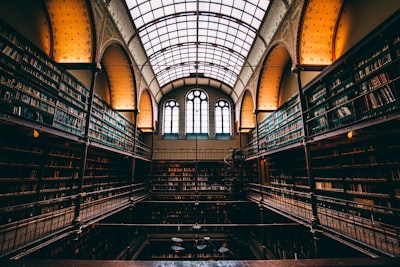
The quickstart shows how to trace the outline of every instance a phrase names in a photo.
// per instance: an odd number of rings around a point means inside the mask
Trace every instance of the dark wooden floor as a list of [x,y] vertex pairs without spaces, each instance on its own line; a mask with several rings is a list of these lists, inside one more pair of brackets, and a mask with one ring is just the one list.
[[0,260],[0,267],[199,267],[281,267],[329,267],[374,266],[383,266],[400,267],[400,258],[355,258],[349,259],[315,259],[293,260],[272,260],[226,261],[124,261],[102,260],[26,260],[8,261],[4,260]]

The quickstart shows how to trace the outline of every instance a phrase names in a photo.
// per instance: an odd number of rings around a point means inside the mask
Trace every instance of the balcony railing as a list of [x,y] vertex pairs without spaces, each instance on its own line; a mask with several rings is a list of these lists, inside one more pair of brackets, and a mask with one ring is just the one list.
[[219,160],[223,161],[226,155],[230,153],[228,149],[208,149],[210,148],[204,149],[194,149],[188,148],[190,149],[153,149],[153,160]]
[[[50,241],[54,242],[72,233],[75,227],[75,206],[74,205],[28,218],[15,221],[0,226],[0,258],[11,254],[15,254],[19,251],[23,251],[34,246],[41,247]],[[146,184],[135,184],[104,190],[94,192],[84,193],[81,199],[81,208],[80,212],[81,224],[88,225],[98,221],[126,208],[135,203],[148,197],[148,188]],[[71,200],[76,199],[77,195],[68,196]],[[15,209],[19,209],[16,205]]]
[[[341,199],[316,195],[317,226],[323,234],[347,243],[363,251],[373,251],[374,255],[380,254],[395,257],[400,256],[400,226],[396,222],[400,217],[400,210],[383,207],[361,205],[358,203]],[[311,226],[312,214],[312,210],[310,194],[256,184],[249,184],[247,197],[253,201],[259,203],[263,206],[289,218],[307,226]]]

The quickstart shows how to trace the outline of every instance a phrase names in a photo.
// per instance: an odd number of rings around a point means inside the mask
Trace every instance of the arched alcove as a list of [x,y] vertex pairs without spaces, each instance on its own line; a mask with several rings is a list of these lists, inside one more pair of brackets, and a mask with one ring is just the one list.
[[145,132],[148,131],[152,131],[153,129],[153,114],[152,109],[153,111],[151,97],[149,91],[145,90],[144,90],[141,95],[139,103],[139,108],[138,119],[137,124],[138,128]]
[[136,109],[136,93],[134,79],[133,70],[131,66],[130,60],[126,52],[119,44],[113,43],[107,47],[103,55],[102,60],[102,66],[107,74],[110,89],[110,93],[111,105],[114,109],[122,111],[125,110],[127,111]]
[[256,124],[255,125],[254,104],[253,97],[249,91],[246,91],[243,97],[241,106],[240,115],[240,131],[245,132],[249,131],[254,128]]
[[279,98],[282,75],[287,65],[290,60],[290,55],[285,45],[283,44],[278,44],[272,48],[267,56],[263,65],[262,72],[260,76],[258,87],[256,103],[257,109],[259,111],[272,111],[277,109],[279,105]]

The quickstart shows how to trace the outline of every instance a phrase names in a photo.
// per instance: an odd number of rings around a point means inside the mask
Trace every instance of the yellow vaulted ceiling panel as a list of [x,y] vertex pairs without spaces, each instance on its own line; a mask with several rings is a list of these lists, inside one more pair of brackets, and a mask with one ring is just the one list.
[[249,131],[253,128],[255,127],[254,107],[253,103],[253,99],[250,93],[246,92],[243,98],[243,100],[241,110],[241,125],[240,127],[242,132]]
[[139,128],[143,131],[150,131],[152,130],[153,122],[151,98],[148,92],[149,91],[144,91],[141,96],[139,106],[138,123],[137,123]]
[[129,60],[126,54],[122,48],[118,45],[114,44],[114,45],[109,46],[103,56],[102,63],[105,68],[110,85],[111,97],[111,105],[114,109],[121,110],[131,110],[136,108],[135,102],[136,102],[134,82],[131,65]]
[[339,15],[342,3],[342,0],[312,0],[308,3],[303,22],[303,26],[300,35],[300,44],[299,48],[300,64],[309,65],[327,65],[333,62],[333,41],[336,27],[336,23]]
[[92,61],[93,38],[92,33],[89,12],[85,0],[46,0],[46,5],[50,19],[53,33],[53,57],[55,61],[62,63],[91,63]]
[[285,46],[281,45],[277,45],[271,52],[268,56],[264,66],[259,85],[259,89],[257,97],[257,110],[274,110],[278,108],[278,98],[281,78],[285,67],[290,59],[290,56]]

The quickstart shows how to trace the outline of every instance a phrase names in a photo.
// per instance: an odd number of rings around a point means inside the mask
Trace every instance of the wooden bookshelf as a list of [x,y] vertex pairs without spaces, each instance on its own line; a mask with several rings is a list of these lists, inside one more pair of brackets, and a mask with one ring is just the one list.
[[89,135],[92,140],[124,151],[133,152],[134,138],[138,138],[135,135],[135,128],[134,124],[118,112],[114,111],[105,101],[95,94],[93,103],[92,114],[90,121]]
[[379,140],[354,143],[333,148],[321,149],[313,151],[312,163],[316,182],[316,187],[318,194],[340,198],[358,203],[358,208],[370,210],[372,206],[379,206],[387,209],[387,212],[392,213],[389,208],[399,208],[399,203],[396,197],[399,187],[397,175],[399,171],[399,143],[394,136],[386,138],[388,140]]
[[294,150],[286,151],[282,152],[271,155],[265,158],[265,164],[268,165],[265,181],[270,186],[286,190],[292,190],[302,192],[309,192],[309,184],[307,172],[305,164],[305,160],[304,151],[301,149],[292,149]]
[[[26,39],[4,22],[0,20],[0,79],[0,111],[9,116],[16,116],[31,122],[37,122],[80,137],[84,136],[86,125],[86,117],[88,112],[90,91],[69,72],[51,59]],[[139,138],[138,134],[135,134],[135,125],[118,112],[113,110],[105,101],[95,94],[93,102],[92,115],[90,119],[90,126],[89,135],[93,142],[111,147],[115,151],[122,151],[134,154],[133,148],[134,138]],[[149,154],[139,151],[143,154]]]
[[[375,253],[395,256],[399,255],[398,234],[400,199],[399,143],[398,136],[400,132],[398,121],[400,117],[400,36],[398,30],[400,23],[400,13],[396,11],[394,15],[374,30],[340,58],[327,67],[303,88],[304,96],[303,116],[306,129],[301,132],[303,143],[297,146],[284,146],[269,150],[269,143],[261,140],[271,137],[275,141],[272,129],[285,123],[285,116],[281,114],[281,110],[286,111],[284,107],[290,106],[290,100],[258,125],[259,138],[255,129],[250,134],[248,161],[256,156],[265,175],[265,184],[256,189],[253,184],[249,185],[248,198],[257,202],[264,197],[266,207],[286,214],[290,218],[310,222],[315,218],[319,218],[317,224],[323,228],[323,232],[329,232],[357,246],[366,247]],[[351,130],[354,136],[346,136]],[[261,149],[257,152],[257,141]],[[359,232],[366,233],[364,238]],[[285,139],[285,134],[278,133]],[[254,193],[258,190],[263,193]]]
[[0,137],[1,150],[0,165],[1,170],[0,179],[1,186],[0,199],[1,200],[0,213],[1,221],[5,224],[38,216],[61,209],[71,207],[73,197],[76,192],[80,157],[80,149],[65,147],[61,140],[57,143],[43,143],[33,138],[15,131],[12,133],[3,133]]
[[84,134],[85,120],[87,110],[89,90],[86,88],[68,72],[51,59],[45,54],[4,22],[0,21],[0,61],[0,108],[3,113],[50,126],[80,136]]
[[375,30],[352,49],[328,67],[309,84],[304,89],[307,104],[304,113],[309,135],[314,136],[359,123],[379,123],[379,120],[386,119],[390,116],[398,115],[399,107],[399,59],[399,36],[396,30],[400,26],[400,22],[397,18]]
[[[109,152],[92,146],[89,150],[86,166],[84,180],[84,192],[93,192],[120,187],[130,183],[131,169],[131,159],[121,154]],[[106,192],[104,196],[108,195]]]
[[229,191],[230,187],[230,182],[227,181],[229,177],[226,177],[225,168],[224,164],[221,162],[178,162],[180,163],[172,162],[155,162],[152,177],[152,191],[155,192],[183,192],[187,191],[208,192],[220,192]]
[[257,142],[259,142],[259,153],[268,153],[277,149],[300,142],[304,135],[303,130],[300,105],[298,99],[298,95],[296,94],[275,111],[258,124],[258,137],[257,132],[255,128],[250,134],[249,146],[247,148],[246,153],[249,155],[257,154]]

